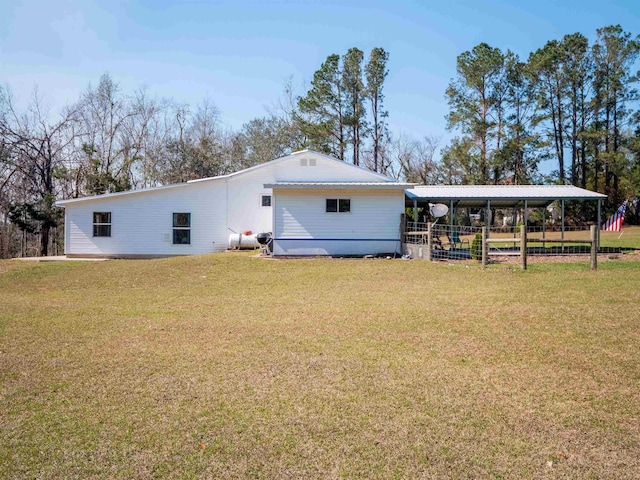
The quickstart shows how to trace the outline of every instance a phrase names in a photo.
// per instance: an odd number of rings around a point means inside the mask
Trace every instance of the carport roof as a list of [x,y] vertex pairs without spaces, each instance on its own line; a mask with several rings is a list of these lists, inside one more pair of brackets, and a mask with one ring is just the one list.
[[455,207],[484,207],[490,201],[492,207],[500,208],[522,206],[526,199],[528,207],[539,207],[546,206],[556,200],[592,200],[605,199],[606,195],[601,194],[577,187],[568,185],[477,185],[473,186],[461,185],[441,185],[437,186],[418,186],[406,190],[406,196],[410,201],[414,200],[449,204],[452,200]]

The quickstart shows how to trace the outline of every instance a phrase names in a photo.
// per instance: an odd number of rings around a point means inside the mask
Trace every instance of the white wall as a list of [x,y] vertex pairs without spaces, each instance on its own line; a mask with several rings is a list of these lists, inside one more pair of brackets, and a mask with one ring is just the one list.
[[[226,181],[214,181],[201,184],[91,200],[84,202],[66,204],[65,221],[66,236],[65,253],[69,255],[170,255],[199,254],[225,250],[227,246],[226,223]],[[191,213],[191,245],[173,245],[173,212],[184,212]],[[111,212],[111,237],[93,237],[93,212]]]
[[[386,253],[400,251],[400,217],[404,210],[404,190],[300,190],[278,189],[275,196],[275,226],[274,255],[333,255]],[[326,213],[326,198],[350,198],[351,207],[350,213]]]
[[381,181],[380,177],[372,172],[310,152],[294,154],[282,160],[264,164],[259,167],[229,178],[228,216],[229,222],[229,233],[240,233],[246,230],[250,230],[254,233],[267,232],[273,232],[272,217],[272,207],[261,207],[261,195],[272,195],[271,189],[265,189],[262,185],[282,181],[293,181],[320,182]]
[[[234,175],[199,181],[164,189],[132,192],[127,194],[103,198],[98,197],[66,204],[65,232],[65,253],[71,255],[171,255],[208,253],[227,249],[229,234],[250,230],[256,233],[273,231],[273,207],[261,207],[261,194],[273,194],[263,184],[281,181],[343,181],[385,181],[380,175],[330,158],[313,152],[300,152],[290,156],[252,168]],[[191,212],[191,245],[172,245],[172,216],[174,212]],[[93,237],[93,212],[112,212],[112,237]],[[400,220],[393,218],[394,229]]]
[[264,168],[239,176],[229,178],[228,182],[229,188],[229,194],[227,207],[228,225],[228,233],[240,233],[246,230],[250,230],[254,233],[267,232],[272,231],[272,207],[261,207],[261,195],[272,195],[271,189],[265,189],[262,185],[273,181],[273,173],[271,168]]

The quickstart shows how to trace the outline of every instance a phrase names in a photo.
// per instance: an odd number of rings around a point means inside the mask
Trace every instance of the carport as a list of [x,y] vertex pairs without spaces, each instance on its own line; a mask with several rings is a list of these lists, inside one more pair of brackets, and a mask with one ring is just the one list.
[[523,209],[523,225],[527,226],[527,208],[543,208],[543,230],[545,223],[546,207],[556,201],[560,202],[561,208],[561,231],[563,240],[565,229],[565,202],[574,200],[593,201],[597,203],[597,226],[601,225],[601,203],[606,195],[569,185],[476,185],[472,186],[464,185],[439,185],[437,186],[419,186],[406,190],[406,207],[414,209],[414,219],[418,219],[418,208],[428,208],[429,203],[443,203],[449,207],[449,219],[451,231],[453,228],[454,211],[458,208],[485,208],[488,219],[491,208],[502,208]]

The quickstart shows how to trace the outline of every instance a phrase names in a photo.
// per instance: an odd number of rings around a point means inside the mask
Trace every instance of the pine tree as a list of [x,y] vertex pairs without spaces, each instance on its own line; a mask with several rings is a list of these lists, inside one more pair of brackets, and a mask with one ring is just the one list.
[[[595,133],[601,133],[595,148],[595,169],[594,176],[597,188],[598,176],[602,165],[604,181],[604,191],[615,204],[621,200],[619,193],[619,184],[620,176],[624,169],[626,161],[625,154],[621,151],[623,127],[630,114],[628,104],[635,93],[630,86],[637,81],[637,76],[631,75],[630,70],[640,55],[640,36],[633,38],[630,33],[624,32],[620,25],[598,28],[596,41],[592,48],[594,67],[595,112],[594,110]],[[599,150],[604,146],[604,151]]]
[[534,81],[537,87],[537,108],[538,112],[536,125],[548,125],[544,132],[551,143],[558,162],[558,179],[561,184],[566,183],[564,134],[565,122],[565,111],[564,106],[567,82],[567,78],[563,73],[563,48],[557,40],[548,41],[544,47],[531,54],[529,58],[529,65],[534,76]]
[[448,129],[459,129],[464,136],[464,140],[458,144],[469,146],[468,155],[473,162],[472,168],[478,171],[477,179],[479,183],[499,182],[500,169],[495,169],[491,180],[491,169],[495,152],[499,150],[502,132],[504,83],[504,67],[505,57],[499,49],[490,47],[487,43],[482,43],[472,49],[459,55],[457,61],[457,77],[449,85],[446,92],[451,111],[447,117]]
[[315,72],[311,87],[306,96],[298,99],[299,110],[306,117],[301,120],[301,128],[303,135],[307,137],[308,146],[344,160],[346,145],[346,125],[345,121],[346,111],[343,76],[340,64],[340,55],[333,54],[328,56],[319,70]]
[[371,106],[372,126],[373,160],[373,167],[374,171],[381,171],[381,148],[386,129],[385,121],[388,115],[383,106],[384,97],[383,92],[384,82],[388,74],[387,65],[389,58],[389,54],[382,48],[377,47],[371,51],[370,58],[365,67],[366,83],[366,94]]
[[537,170],[539,157],[536,151],[540,144],[539,136],[534,130],[532,124],[535,113],[535,104],[534,99],[535,91],[530,70],[527,64],[519,61],[518,56],[508,51],[505,61],[506,76],[505,78],[506,88],[505,102],[507,107],[505,126],[505,140],[503,146],[497,155],[503,163],[503,167],[512,177],[504,180],[514,184],[524,184],[529,183]]
[[[567,111],[564,117],[568,119],[568,128],[565,132],[571,151],[570,182],[574,185],[581,184],[586,187],[586,146],[584,137],[587,120],[589,83],[591,78],[592,63],[589,54],[589,47],[587,38],[579,32],[571,35],[565,35],[560,44],[563,54],[563,68],[562,73],[566,80]],[[578,176],[582,177],[580,182]]]
[[356,48],[351,48],[343,58],[343,71],[342,69],[346,108],[345,123],[350,132],[349,139],[352,146],[352,160],[354,165],[359,165],[360,161],[360,153],[365,122],[364,97],[365,93],[364,86],[362,79],[362,70],[363,52]]

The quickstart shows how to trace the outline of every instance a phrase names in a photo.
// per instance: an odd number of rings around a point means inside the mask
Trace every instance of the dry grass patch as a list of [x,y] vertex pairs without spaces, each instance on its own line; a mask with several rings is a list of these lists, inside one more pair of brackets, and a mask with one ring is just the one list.
[[638,319],[639,262],[606,262],[598,272],[588,272],[586,265],[532,265],[528,272],[496,266],[484,272],[478,267],[382,260],[307,260],[263,261],[244,254],[221,254],[201,257],[94,263],[0,264],[0,477],[78,478],[185,477],[218,478],[411,478],[422,477],[637,478],[640,473],[640,330]]

